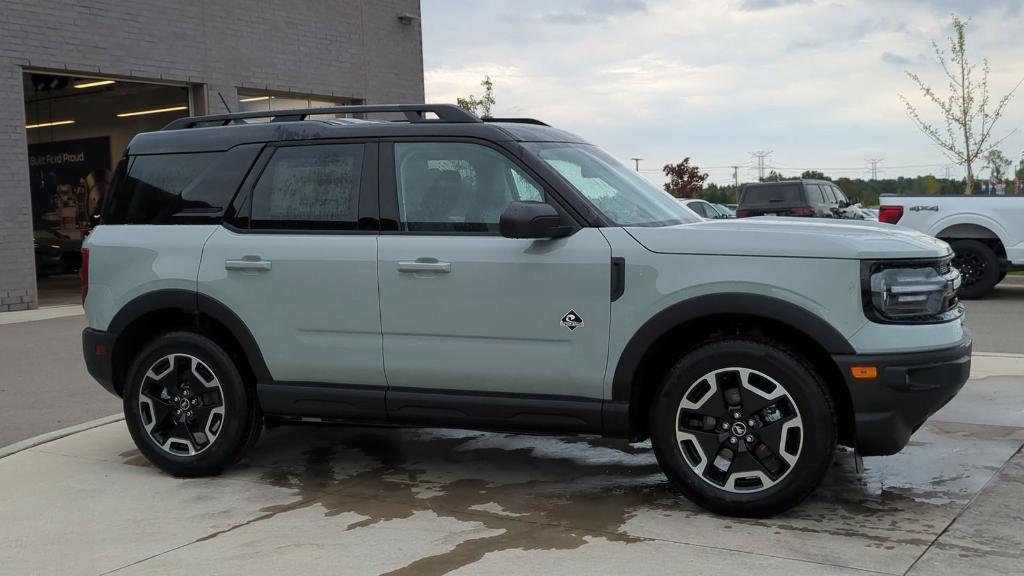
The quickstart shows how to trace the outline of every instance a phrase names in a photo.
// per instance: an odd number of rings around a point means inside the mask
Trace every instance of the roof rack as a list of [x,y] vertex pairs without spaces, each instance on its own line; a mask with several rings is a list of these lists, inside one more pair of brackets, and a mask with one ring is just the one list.
[[485,118],[481,120],[484,122],[492,122],[515,123],[530,124],[544,126],[551,126],[543,121],[531,118],[509,117],[511,118]]
[[[214,115],[180,118],[169,123],[161,130],[173,130],[193,128],[203,126],[220,126],[236,123],[242,123],[251,118],[270,118],[272,122],[280,122],[301,121],[312,115],[329,114],[392,113],[403,113],[409,123],[431,122],[454,123],[476,123],[482,120],[454,104],[414,104],[412,105],[356,105],[316,108],[244,112]],[[437,115],[436,119],[425,117],[428,112]]]

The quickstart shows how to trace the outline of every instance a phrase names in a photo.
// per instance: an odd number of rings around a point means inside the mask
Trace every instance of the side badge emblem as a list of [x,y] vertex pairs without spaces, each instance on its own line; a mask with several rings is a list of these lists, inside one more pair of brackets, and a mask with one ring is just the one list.
[[577,328],[581,328],[584,327],[584,320],[573,310],[571,310],[561,318],[560,324],[567,328],[568,330],[573,331]]

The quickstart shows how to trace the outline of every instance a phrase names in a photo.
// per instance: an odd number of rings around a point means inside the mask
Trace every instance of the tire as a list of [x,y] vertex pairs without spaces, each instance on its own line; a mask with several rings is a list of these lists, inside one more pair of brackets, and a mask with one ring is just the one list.
[[[818,486],[832,462],[836,441],[836,424],[831,399],[822,380],[808,363],[776,342],[736,338],[707,344],[685,353],[669,371],[650,405],[650,425],[652,442],[659,464],[670,480],[692,501],[716,513],[732,516],[765,517],[780,513],[800,503]],[[726,405],[739,406],[740,419]]]
[[126,422],[137,448],[154,466],[176,477],[197,477],[217,475],[236,463],[258,436],[262,423],[253,389],[246,386],[235,364],[223,349],[207,337],[191,332],[172,332],[156,338],[143,348],[133,363],[123,396]]
[[950,243],[955,253],[951,264],[961,272],[962,278],[962,284],[958,294],[959,298],[967,300],[984,298],[1000,280],[1000,265],[998,257],[990,247],[978,240],[956,240]]

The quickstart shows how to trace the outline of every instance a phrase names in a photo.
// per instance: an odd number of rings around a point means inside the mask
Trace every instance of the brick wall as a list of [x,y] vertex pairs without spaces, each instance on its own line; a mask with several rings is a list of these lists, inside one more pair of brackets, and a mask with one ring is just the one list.
[[22,81],[24,68],[85,73],[202,84],[211,113],[224,112],[218,92],[230,103],[237,102],[237,87],[365,99],[369,103],[422,102],[424,98],[420,20],[404,26],[396,17],[403,12],[419,16],[419,0],[276,0],[272,2],[253,0],[137,0],[131,3],[120,0],[2,0],[4,17],[0,18],[0,299],[0,311],[35,307],[36,297]]

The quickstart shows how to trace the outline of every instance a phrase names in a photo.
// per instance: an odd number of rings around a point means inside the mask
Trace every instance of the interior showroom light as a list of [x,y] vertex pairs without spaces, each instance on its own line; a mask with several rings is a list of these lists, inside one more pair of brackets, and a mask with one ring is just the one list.
[[259,101],[268,100],[272,98],[272,96],[256,96],[254,97],[249,97],[240,99],[239,102],[252,102]]
[[187,110],[188,106],[179,106],[173,107],[146,110],[120,113],[115,116],[120,118],[144,115],[155,114],[170,112]]
[[74,84],[74,88],[78,89],[82,89],[101,86],[113,84],[116,82],[112,80],[97,80],[95,81],[86,82],[84,83]]
[[66,125],[74,124],[76,120],[63,120],[57,121],[33,124],[24,126],[27,129],[31,129],[48,127]]

